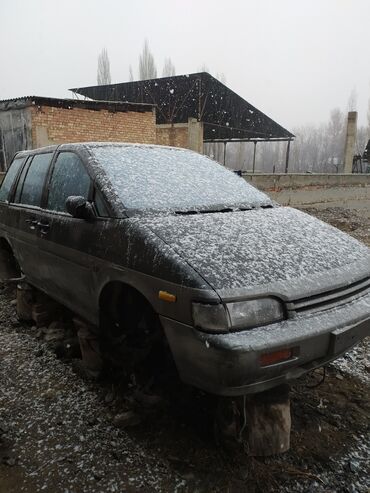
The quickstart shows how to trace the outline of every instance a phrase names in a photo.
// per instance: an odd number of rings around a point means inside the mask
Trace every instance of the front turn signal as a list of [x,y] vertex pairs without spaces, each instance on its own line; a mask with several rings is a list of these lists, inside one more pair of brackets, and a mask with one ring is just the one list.
[[173,303],[177,301],[176,295],[170,293],[166,291],[161,291],[163,290],[159,291],[159,296],[158,294],[159,299],[163,300],[164,301]]

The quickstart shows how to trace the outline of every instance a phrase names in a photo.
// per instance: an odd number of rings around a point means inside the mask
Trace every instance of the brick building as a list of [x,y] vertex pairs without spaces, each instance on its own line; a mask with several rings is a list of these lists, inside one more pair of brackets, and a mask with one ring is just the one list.
[[0,101],[0,171],[6,170],[16,151],[35,148],[49,145],[70,142],[97,141],[117,141],[124,142],[153,143],[157,142],[155,107],[151,104],[61,99],[31,96],[4,101]]

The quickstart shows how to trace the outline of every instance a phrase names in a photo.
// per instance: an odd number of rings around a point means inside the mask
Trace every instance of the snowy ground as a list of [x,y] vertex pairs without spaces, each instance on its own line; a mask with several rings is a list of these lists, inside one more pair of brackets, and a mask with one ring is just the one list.
[[[89,382],[74,372],[72,362],[58,360],[49,344],[37,338],[39,331],[17,321],[12,303],[15,294],[10,287],[0,290],[0,493],[37,492],[57,493],[162,491],[169,492],[319,492],[367,493],[370,487],[369,442],[370,393],[369,388],[370,366],[369,358],[370,340],[366,341],[329,367],[324,382],[319,386],[311,387],[321,380],[322,369],[297,382],[292,389],[292,431],[290,451],[282,456],[266,459],[248,458],[242,451],[226,452],[215,443],[212,422],[213,398],[179,385],[164,389],[157,405],[136,409],[141,422],[136,426],[122,430],[116,417],[133,407],[132,392],[123,390],[115,381]],[[370,244],[370,222],[354,213],[336,209],[310,211]]]

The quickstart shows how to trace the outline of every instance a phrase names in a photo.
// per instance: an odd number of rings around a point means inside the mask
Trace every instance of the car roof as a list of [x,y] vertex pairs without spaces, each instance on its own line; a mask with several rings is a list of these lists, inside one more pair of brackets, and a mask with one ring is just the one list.
[[191,150],[177,147],[166,146],[153,144],[131,143],[121,142],[108,142],[92,141],[90,142],[66,143],[61,144],[42,147],[36,149],[19,151],[16,155],[20,157],[42,153],[53,152],[58,149],[63,150],[81,150],[92,149],[98,147],[127,147],[162,149],[169,149],[178,151],[195,152]]

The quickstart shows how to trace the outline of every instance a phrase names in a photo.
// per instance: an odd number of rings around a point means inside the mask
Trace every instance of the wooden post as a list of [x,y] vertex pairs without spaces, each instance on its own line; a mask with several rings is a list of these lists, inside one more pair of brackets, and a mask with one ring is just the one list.
[[285,172],[287,175],[288,171],[289,164],[290,148],[290,140],[289,140],[287,145],[286,154]]
[[95,378],[99,376],[103,367],[103,362],[100,350],[99,338],[95,328],[94,327],[78,318],[73,318],[73,322],[77,330],[78,337],[82,356],[82,360],[85,371],[90,376]]
[[215,428],[219,442],[228,448],[235,448],[243,444],[249,456],[269,456],[279,454],[289,450],[291,424],[289,390],[289,386],[281,386],[261,393],[235,398],[220,398],[216,415]]
[[33,311],[34,295],[33,288],[25,282],[20,282],[17,286],[17,296],[16,301],[17,299],[16,310],[18,319],[22,321],[31,321],[33,318]]
[[253,173],[255,172],[255,168],[256,154],[256,147],[257,143],[258,142],[254,141],[254,146],[253,161],[253,165],[252,169]]
[[274,389],[258,394],[253,395],[247,399],[245,408],[246,424],[246,441],[248,445],[248,453],[252,456],[268,456],[286,452],[290,447],[290,441],[291,419],[290,411],[289,386],[281,386]]

